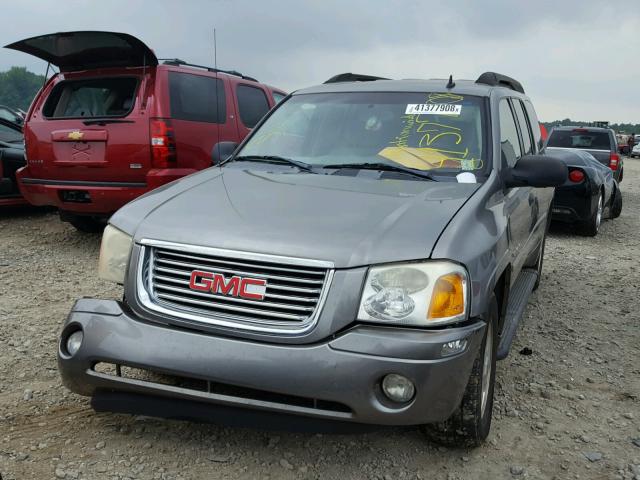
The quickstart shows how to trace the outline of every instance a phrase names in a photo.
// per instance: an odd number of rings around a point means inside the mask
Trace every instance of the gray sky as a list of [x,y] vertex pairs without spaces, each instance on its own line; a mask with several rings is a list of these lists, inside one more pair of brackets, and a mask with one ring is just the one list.
[[[528,1],[508,0],[393,1],[389,0],[256,1],[240,0],[201,1],[197,0],[100,1],[21,0],[4,3],[0,44],[5,45],[16,40],[55,31],[84,30],[107,30],[131,33],[144,41],[161,57],[177,57],[196,63],[213,64],[212,29],[217,28],[219,67],[237,70],[288,91],[322,82],[334,74],[348,71],[397,78],[443,78],[451,74],[458,78],[475,78],[484,71],[498,71],[520,80],[533,100],[541,120],[547,121],[569,117],[576,120],[608,120],[614,122],[640,122],[640,11],[637,0]],[[17,64],[43,74],[46,63],[11,50],[0,50],[0,71]]]

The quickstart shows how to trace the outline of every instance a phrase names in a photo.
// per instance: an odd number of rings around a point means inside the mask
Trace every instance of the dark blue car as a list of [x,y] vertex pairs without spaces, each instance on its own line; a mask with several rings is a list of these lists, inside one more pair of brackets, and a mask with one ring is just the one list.
[[555,194],[552,204],[552,219],[575,224],[583,235],[593,236],[597,235],[605,211],[608,207],[609,218],[616,218],[620,215],[622,208],[622,195],[612,170],[598,161],[591,153],[582,150],[554,148],[548,147],[546,152],[561,160],[567,165],[569,172],[568,178],[564,185],[556,188]]

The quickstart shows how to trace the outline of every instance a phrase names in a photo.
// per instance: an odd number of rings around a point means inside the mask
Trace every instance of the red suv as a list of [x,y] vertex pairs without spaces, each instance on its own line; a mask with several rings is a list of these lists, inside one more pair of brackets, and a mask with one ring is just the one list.
[[52,205],[59,208],[61,218],[84,232],[102,229],[105,218],[134,198],[161,185],[210,166],[212,149],[217,142],[227,141],[240,142],[271,107],[284,97],[285,93],[234,71],[226,71],[189,64],[177,59],[160,64],[153,51],[137,38],[124,33],[81,31],[44,35],[16,42],[6,47],[34,55],[58,67],[60,72],[47,81],[32,103],[26,118],[24,130],[27,165],[17,173],[20,189],[26,199],[34,205]]

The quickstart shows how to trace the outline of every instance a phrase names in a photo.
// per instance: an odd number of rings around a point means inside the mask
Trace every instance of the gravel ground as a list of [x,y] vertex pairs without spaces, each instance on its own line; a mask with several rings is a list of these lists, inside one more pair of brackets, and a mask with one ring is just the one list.
[[359,435],[298,434],[203,425],[93,412],[87,399],[67,392],[61,385],[56,368],[56,341],[62,321],[76,298],[83,296],[120,297],[121,289],[95,278],[100,236],[80,234],[54,214],[24,210],[0,213],[0,471],[2,479],[150,479],[287,478],[466,479],[541,478],[640,479],[640,308],[638,259],[640,242],[640,161],[626,159],[623,216],[604,223],[597,238],[576,237],[569,229],[553,229],[548,240],[542,285],[531,299],[510,357],[499,364],[493,429],[487,444],[475,450],[443,449],[426,442],[417,429],[394,429]]

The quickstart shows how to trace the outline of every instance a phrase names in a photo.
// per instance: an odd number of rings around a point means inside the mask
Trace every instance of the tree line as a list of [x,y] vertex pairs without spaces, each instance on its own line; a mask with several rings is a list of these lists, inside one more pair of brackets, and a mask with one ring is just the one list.
[[15,66],[6,71],[0,72],[0,105],[4,105],[14,109],[21,109],[26,111],[35,95],[42,86],[44,81],[44,76],[35,74],[29,71],[24,67],[15,67]]
[[[577,126],[581,127],[586,126],[593,126],[594,122],[582,121],[577,121],[567,118],[563,120],[558,120],[550,122],[542,122],[549,131],[552,127],[559,126]],[[629,134],[640,134],[640,124],[624,123],[610,123],[608,127],[612,129],[616,132],[623,132]]]
[[[8,70],[0,73],[0,105],[5,105],[12,108],[18,108],[26,111],[35,95],[42,86],[44,81],[44,76],[30,72],[24,67],[17,67],[13,66]],[[589,126],[594,122],[582,121],[577,121],[567,118],[550,122],[543,122],[545,126],[548,130],[555,126]],[[609,126],[616,132],[636,133],[640,135],[640,124],[622,123],[614,123]]]

